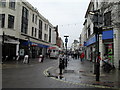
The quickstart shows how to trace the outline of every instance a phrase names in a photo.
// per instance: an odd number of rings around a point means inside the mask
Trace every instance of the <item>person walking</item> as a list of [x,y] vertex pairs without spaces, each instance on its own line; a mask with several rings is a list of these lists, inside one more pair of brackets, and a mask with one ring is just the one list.
[[84,56],[84,52],[83,51],[80,55],[81,63],[83,61],[85,54]]

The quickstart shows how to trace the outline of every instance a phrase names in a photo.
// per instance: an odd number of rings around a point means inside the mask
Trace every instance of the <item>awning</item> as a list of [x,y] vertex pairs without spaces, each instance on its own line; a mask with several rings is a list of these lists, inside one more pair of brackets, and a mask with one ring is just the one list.
[[35,46],[39,47],[48,48],[50,46],[41,44],[36,43],[29,41],[31,42],[23,42],[22,45],[26,45],[30,44],[31,46]]

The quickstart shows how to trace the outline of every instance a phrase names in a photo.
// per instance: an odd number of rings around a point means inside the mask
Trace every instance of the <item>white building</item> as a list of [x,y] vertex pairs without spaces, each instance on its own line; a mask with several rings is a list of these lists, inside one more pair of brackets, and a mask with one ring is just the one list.
[[[3,33],[4,31],[4,49],[3,56],[7,56],[11,59],[17,55],[19,54],[22,56],[29,53],[30,52],[31,57],[36,57],[41,53],[45,55],[48,47],[53,44],[56,44],[56,34],[54,26],[44,17],[39,13],[37,9],[32,6],[31,4],[24,0],[1,0],[0,5],[0,29],[3,29],[1,30],[0,31],[0,35],[2,35],[3,37]],[[1,36],[0,38],[2,38]],[[29,49],[30,51],[28,51]]]
[[[103,31],[99,38],[99,51],[101,52],[101,56],[102,58],[104,54],[107,54],[110,59],[111,63],[112,64],[116,66],[114,67],[118,68],[119,64],[120,52],[120,46],[119,48],[120,42],[120,13],[119,14],[120,10],[120,0],[113,1],[111,0],[91,0],[90,4],[89,5],[85,16],[86,20],[86,23],[84,24],[84,28],[86,28],[86,30],[82,29],[85,30],[82,32],[86,32],[87,30],[87,40],[84,41],[87,43],[85,43],[87,54],[87,59],[90,60],[94,61],[96,56],[95,52],[96,42],[96,38],[95,36],[93,27],[97,25],[93,24],[93,18],[96,19],[92,16],[94,15],[90,15],[89,11],[94,11],[99,10],[98,15],[100,15],[101,14],[103,18],[102,24],[99,23],[99,27],[102,27]],[[99,17],[98,22],[100,19]],[[84,39],[83,37],[82,39]]]

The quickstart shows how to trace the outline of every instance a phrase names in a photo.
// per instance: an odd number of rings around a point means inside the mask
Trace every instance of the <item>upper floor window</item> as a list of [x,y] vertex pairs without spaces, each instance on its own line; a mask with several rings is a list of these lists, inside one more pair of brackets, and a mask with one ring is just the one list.
[[104,25],[106,26],[110,26],[111,24],[111,11],[110,11],[104,14]]
[[5,14],[0,14],[0,28],[4,28],[5,24]]
[[32,21],[34,24],[34,13],[32,16]]
[[22,19],[21,28],[21,32],[25,33],[26,34],[27,34],[28,26],[28,12],[27,8],[23,7],[22,12]]
[[8,15],[8,28],[9,28],[13,29],[14,27],[14,16],[10,15]]
[[37,34],[37,28],[35,28],[35,35],[34,35],[36,38]]
[[15,0],[9,0],[9,8],[14,9],[15,9]]
[[49,42],[51,42],[51,28],[49,28]]
[[91,34],[90,25],[88,28],[88,39]]
[[43,31],[39,30],[38,37],[40,39],[42,39],[42,32]]
[[43,21],[39,20],[39,29],[42,30],[42,22]]
[[44,34],[44,40],[47,41],[48,35],[46,34]]
[[31,33],[32,37],[34,34],[34,27],[32,27],[32,33],[31,31],[32,35]]
[[37,24],[37,16],[36,14],[35,20],[35,24]]
[[45,30],[48,30],[48,26],[49,25],[45,24]]
[[23,6],[22,13],[22,17],[25,17],[23,18],[28,19],[28,9],[24,7]]
[[6,0],[0,0],[0,6],[2,7],[6,7]]

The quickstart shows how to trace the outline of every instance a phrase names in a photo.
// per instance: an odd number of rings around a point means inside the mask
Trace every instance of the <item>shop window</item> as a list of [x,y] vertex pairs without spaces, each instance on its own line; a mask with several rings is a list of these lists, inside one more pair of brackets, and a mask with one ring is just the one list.
[[8,15],[8,28],[9,28],[13,29],[14,27],[14,16],[10,15]]
[[5,14],[0,14],[0,28],[4,28],[5,24]]

